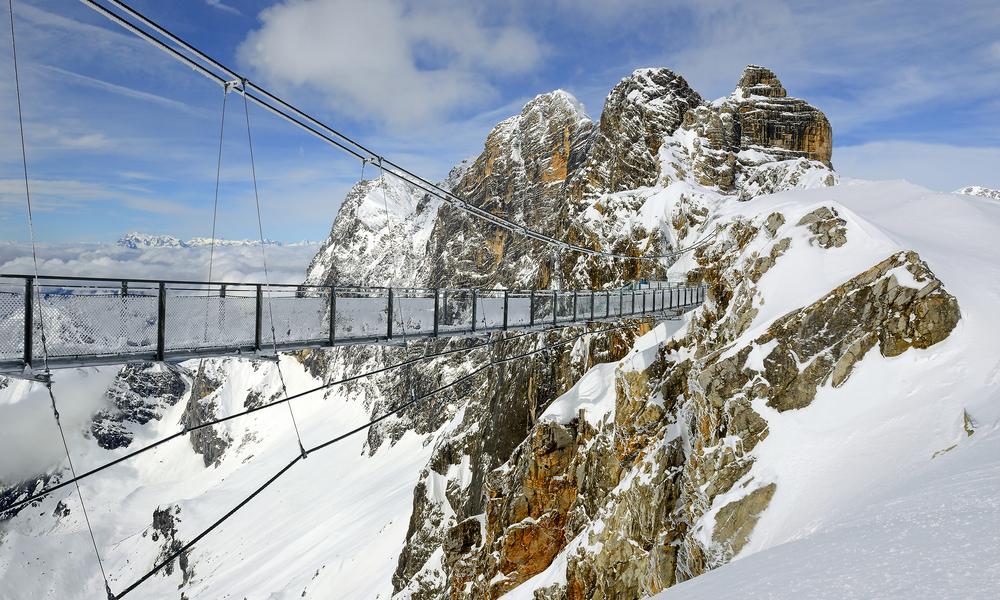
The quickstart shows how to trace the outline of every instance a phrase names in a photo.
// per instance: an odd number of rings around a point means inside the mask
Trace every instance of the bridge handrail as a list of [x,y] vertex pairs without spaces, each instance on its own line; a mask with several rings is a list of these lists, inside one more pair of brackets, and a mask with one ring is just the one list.
[[702,285],[662,288],[587,290],[558,289],[396,288],[392,287],[295,284],[267,285],[262,283],[118,278],[46,275],[0,274],[0,372],[19,374],[39,355],[43,316],[50,362],[67,366],[84,366],[136,360],[183,360],[192,356],[237,354],[366,343],[393,343],[423,337],[478,335],[488,332],[520,329],[541,330],[562,324],[612,321],[650,315],[677,315],[698,305],[704,300],[706,288]]

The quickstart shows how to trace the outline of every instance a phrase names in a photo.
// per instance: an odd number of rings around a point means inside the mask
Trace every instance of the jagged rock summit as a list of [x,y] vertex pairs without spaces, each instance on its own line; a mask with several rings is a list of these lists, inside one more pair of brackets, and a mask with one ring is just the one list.
[[823,113],[805,101],[787,96],[787,92],[772,70],[756,65],[749,65],[745,70],[731,98],[737,107],[741,133],[741,147],[746,148],[758,147],[773,152],[777,149],[785,151],[791,157],[800,156],[830,165],[832,153],[832,127]]
[[[443,185],[465,201],[556,238],[630,255],[666,253],[690,241],[686,236],[713,204],[731,197],[741,200],[791,187],[831,186],[837,179],[830,162],[832,131],[823,113],[803,100],[789,97],[772,71],[753,65],[746,68],[733,95],[708,103],[681,76],[666,68],[640,68],[618,82],[607,96],[598,123],[593,122],[577,99],[563,89],[539,95],[527,102],[520,113],[499,123],[487,136],[481,154],[455,167]],[[310,267],[308,283],[406,284],[436,286],[570,287],[601,287],[623,280],[657,275],[651,264],[628,264],[553,253],[549,248],[503,230],[485,227],[473,218],[390,176],[359,182],[348,195],[328,239]],[[684,196],[684,206],[665,205],[650,192],[654,186],[697,184],[701,192]],[[651,222],[658,219],[688,223],[678,238]]]

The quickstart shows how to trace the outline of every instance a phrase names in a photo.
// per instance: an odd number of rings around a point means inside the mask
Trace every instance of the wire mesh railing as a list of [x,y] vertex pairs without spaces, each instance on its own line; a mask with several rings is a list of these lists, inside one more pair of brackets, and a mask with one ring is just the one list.
[[50,362],[56,367],[116,363],[132,360],[180,360],[185,358],[364,343],[400,342],[410,337],[471,335],[510,329],[542,329],[578,322],[613,320],[652,314],[676,315],[703,302],[704,286],[635,287],[598,291],[359,287],[57,277],[0,274],[0,372],[18,373],[42,355],[42,325]]

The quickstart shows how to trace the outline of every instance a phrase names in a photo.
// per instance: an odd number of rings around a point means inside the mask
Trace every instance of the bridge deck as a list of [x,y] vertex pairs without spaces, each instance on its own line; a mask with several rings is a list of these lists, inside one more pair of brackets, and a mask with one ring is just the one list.
[[598,291],[440,289],[283,285],[244,283],[42,277],[0,274],[0,373],[23,373],[27,365],[41,366],[43,326],[50,367],[69,367],[121,363],[133,360],[181,360],[203,356],[224,356],[283,350],[358,344],[400,343],[414,338],[467,336],[505,330],[543,330],[576,322],[614,321],[636,316],[676,316],[699,305],[705,296],[703,286],[686,286]]

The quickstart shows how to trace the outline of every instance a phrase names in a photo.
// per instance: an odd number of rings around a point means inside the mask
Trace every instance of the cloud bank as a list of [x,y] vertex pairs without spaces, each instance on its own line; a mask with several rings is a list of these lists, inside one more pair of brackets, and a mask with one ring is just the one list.
[[[210,251],[209,247],[131,249],[102,244],[47,244],[39,246],[39,272],[43,275],[65,275],[69,276],[187,280],[205,280],[208,276]],[[212,279],[218,281],[247,282],[264,282],[264,274],[260,246],[216,246],[215,251]],[[305,278],[306,268],[318,249],[318,243],[286,246],[267,246],[266,251],[269,279],[271,283],[301,283]],[[30,247],[26,243],[0,243],[0,273],[32,274],[33,270]]]

